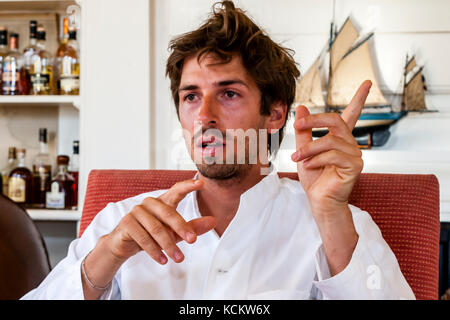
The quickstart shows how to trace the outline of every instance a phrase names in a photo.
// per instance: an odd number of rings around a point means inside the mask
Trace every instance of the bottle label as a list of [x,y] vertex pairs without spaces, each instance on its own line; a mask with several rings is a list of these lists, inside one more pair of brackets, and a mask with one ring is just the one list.
[[3,90],[3,94],[5,95],[9,95],[14,92],[18,90],[17,84],[18,84],[20,76],[19,71],[15,63],[7,62],[5,60],[3,67],[2,78],[1,76]]
[[40,192],[45,192],[47,186],[47,182],[50,182],[50,175],[51,167],[49,166],[39,166],[33,165],[33,170],[35,181],[39,183],[39,185],[35,186],[34,187],[34,188],[39,187]]
[[60,83],[61,89],[65,92],[69,92],[79,89],[80,85],[79,78],[79,76],[73,75],[69,76],[61,76]]
[[51,191],[46,193],[46,206],[47,208],[56,209],[64,209],[65,205],[65,193],[63,189],[60,193],[59,189],[59,185],[56,181],[51,184]]
[[10,177],[9,180],[8,192],[8,196],[12,201],[22,203],[20,202],[25,202],[26,198],[26,182],[24,179],[16,177]]
[[45,90],[49,90],[50,76],[49,74],[39,73],[35,73],[31,75],[31,80],[33,87],[34,90],[38,91]]

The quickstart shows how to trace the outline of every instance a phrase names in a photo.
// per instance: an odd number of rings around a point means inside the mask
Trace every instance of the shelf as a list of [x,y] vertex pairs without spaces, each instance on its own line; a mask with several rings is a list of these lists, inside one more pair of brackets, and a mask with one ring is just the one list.
[[69,221],[78,222],[81,218],[81,212],[77,210],[59,210],[39,209],[28,209],[26,210],[32,219],[36,221]]
[[25,105],[34,105],[38,106],[41,105],[52,106],[67,105],[71,105],[78,109],[79,109],[79,105],[80,97],[78,96],[53,95],[44,95],[40,96],[28,95],[22,96],[0,96],[0,105],[18,105],[16,106]]
[[0,12],[12,13],[19,12],[21,13],[26,12],[46,12],[65,11],[68,6],[76,3],[76,1],[62,0],[7,0],[0,0]]

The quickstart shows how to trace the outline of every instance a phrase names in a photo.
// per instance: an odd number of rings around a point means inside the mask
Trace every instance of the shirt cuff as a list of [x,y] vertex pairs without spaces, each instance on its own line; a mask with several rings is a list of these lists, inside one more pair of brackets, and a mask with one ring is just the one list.
[[343,297],[350,298],[344,294],[345,288],[350,288],[354,286],[349,282],[353,281],[353,283],[361,278],[361,271],[364,269],[361,263],[361,253],[363,250],[363,240],[359,237],[350,261],[346,267],[342,271],[335,275],[331,276],[323,244],[321,244],[316,253],[315,258],[315,264],[317,276],[317,280],[313,280],[313,284],[322,294],[324,299],[342,299]]

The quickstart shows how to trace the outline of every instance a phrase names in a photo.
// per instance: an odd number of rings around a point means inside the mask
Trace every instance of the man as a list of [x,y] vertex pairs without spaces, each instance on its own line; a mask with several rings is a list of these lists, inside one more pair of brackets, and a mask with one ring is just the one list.
[[[363,167],[360,151],[351,133],[370,89],[370,81],[364,82],[341,117],[336,114],[310,115],[306,107],[297,106],[294,124],[297,150],[291,157],[297,164],[300,182],[280,178],[268,160],[276,153],[295,93],[295,79],[300,76],[290,52],[276,44],[230,1],[223,1],[200,29],[180,36],[171,42],[172,53],[167,62],[167,73],[171,81],[171,90],[188,149],[199,171],[194,179],[177,183],[170,189],[147,193],[109,205],[99,213],[80,239],[75,240],[70,246],[68,254],[39,286],[24,297],[28,299],[310,299],[414,299],[414,295],[404,278],[395,257],[368,213],[348,204],[349,195]],[[311,130],[315,127],[329,127],[330,134],[313,142]],[[255,140],[250,137],[251,132],[258,133]],[[251,154],[256,145],[258,152]]]

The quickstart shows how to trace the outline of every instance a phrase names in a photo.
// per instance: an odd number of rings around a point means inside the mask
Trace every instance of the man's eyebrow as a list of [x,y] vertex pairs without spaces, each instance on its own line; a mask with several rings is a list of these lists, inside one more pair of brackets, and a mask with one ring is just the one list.
[[179,91],[184,91],[195,90],[199,88],[197,85],[187,85],[185,86],[181,87],[180,86]]
[[230,79],[232,80],[227,80],[221,81],[217,83],[214,83],[214,85],[219,86],[225,86],[235,84],[240,84],[248,88],[248,86],[244,81],[237,79]]
[[[239,84],[244,86],[248,88],[248,86],[244,81],[237,79],[232,79],[228,80],[225,80],[213,83],[215,85],[213,86],[221,87],[230,85],[235,84]],[[189,84],[191,85],[186,85],[179,88],[179,91],[184,91],[195,90],[199,88],[199,86],[194,84]]]

